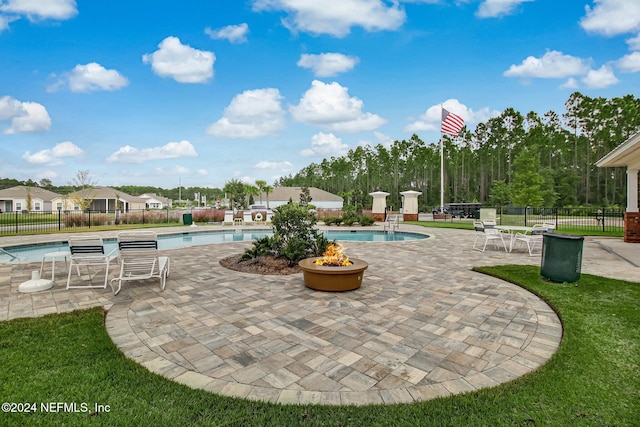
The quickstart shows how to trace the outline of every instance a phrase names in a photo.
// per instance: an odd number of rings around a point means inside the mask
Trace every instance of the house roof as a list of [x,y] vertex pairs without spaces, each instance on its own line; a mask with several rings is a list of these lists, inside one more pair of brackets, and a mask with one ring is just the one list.
[[45,189],[40,187],[15,186],[15,187],[8,188],[0,190],[0,199],[6,200],[11,199],[26,199],[28,193],[30,193],[32,198],[36,198],[45,201],[51,201],[58,198],[62,197],[61,195]]
[[601,159],[596,162],[597,167],[621,167],[625,166],[631,169],[640,170],[640,131],[630,137]]
[[[269,193],[268,198],[271,201],[286,201],[291,200],[295,202],[300,200],[300,195],[302,192],[302,187],[275,187],[272,192]],[[342,202],[343,198],[334,194],[315,187],[309,187],[309,193],[312,199],[311,203],[321,201],[325,202],[328,201]],[[262,200],[266,200],[266,195],[264,192],[261,194]]]
[[153,199],[164,203],[168,203],[171,201],[167,198],[162,196],[157,195],[154,193],[146,193],[139,196],[139,198],[141,198],[145,200],[149,199]]
[[92,199],[115,199],[116,197],[127,202],[135,202],[144,203],[145,199],[136,196],[132,196],[119,190],[109,187],[95,186],[82,191],[86,191],[86,193],[90,195]]

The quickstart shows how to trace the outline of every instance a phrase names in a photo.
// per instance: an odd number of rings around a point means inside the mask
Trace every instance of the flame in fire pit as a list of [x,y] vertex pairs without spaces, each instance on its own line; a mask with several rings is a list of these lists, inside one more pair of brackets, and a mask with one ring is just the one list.
[[344,247],[340,244],[333,244],[333,243],[328,246],[326,250],[323,254],[323,258],[321,258],[315,261],[315,264],[321,266],[351,266],[352,264],[349,260],[348,256],[344,254]]

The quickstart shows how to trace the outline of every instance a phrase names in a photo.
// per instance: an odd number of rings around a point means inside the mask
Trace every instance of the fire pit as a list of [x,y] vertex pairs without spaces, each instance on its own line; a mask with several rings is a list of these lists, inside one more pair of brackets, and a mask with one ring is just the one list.
[[344,253],[343,246],[331,244],[327,249],[323,257],[317,257],[304,259],[299,262],[299,265],[303,271],[303,277],[306,286],[312,289],[323,291],[347,291],[356,289],[361,286],[364,270],[368,269],[368,265],[365,261],[358,259],[350,259]]

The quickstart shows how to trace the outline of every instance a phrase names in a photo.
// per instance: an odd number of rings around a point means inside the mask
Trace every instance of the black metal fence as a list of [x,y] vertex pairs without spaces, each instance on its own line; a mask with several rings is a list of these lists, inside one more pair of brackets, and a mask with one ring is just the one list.
[[[554,224],[557,230],[573,231],[622,232],[624,225],[624,209],[620,208],[594,207],[566,208],[548,208],[514,207],[495,207],[497,223],[503,225],[519,225],[530,226],[537,223],[549,223]],[[467,216],[454,214],[446,216],[445,221],[472,219]]]
[[[221,221],[224,211],[208,209],[197,210],[166,210],[137,210],[124,213],[117,211],[106,212],[102,211],[5,212],[0,214],[0,235],[11,235],[45,233],[60,231],[81,231],[100,227],[118,225],[181,224],[184,213],[192,213],[193,221],[204,222]],[[544,222],[554,224],[558,231],[572,231],[623,232],[624,208],[538,208],[509,206],[496,208],[496,220],[501,225],[531,225]],[[472,220],[477,214],[472,217],[468,215],[455,214],[451,215],[442,215],[437,221],[451,221]]]
[[30,211],[0,212],[0,235],[10,235],[43,233],[59,231],[73,231],[114,225],[147,224],[161,224],[180,223],[182,212],[165,210],[133,210],[125,213],[118,211],[77,211]]

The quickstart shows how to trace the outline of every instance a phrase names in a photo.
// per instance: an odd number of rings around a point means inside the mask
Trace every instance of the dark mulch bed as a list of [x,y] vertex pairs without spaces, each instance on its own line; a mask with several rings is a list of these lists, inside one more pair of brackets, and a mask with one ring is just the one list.
[[231,270],[249,273],[268,275],[287,275],[297,273],[301,271],[300,267],[296,264],[295,266],[289,266],[286,260],[273,257],[260,257],[253,259],[242,261],[240,259],[243,255],[237,254],[220,260],[220,265]]

